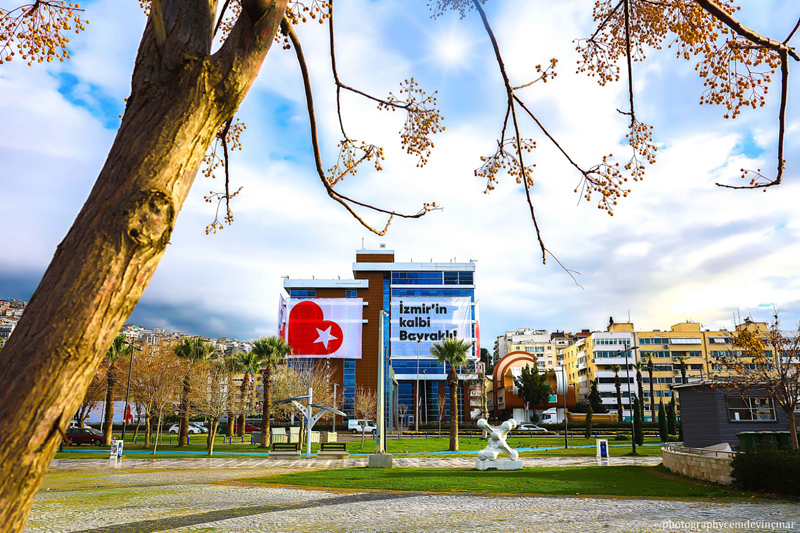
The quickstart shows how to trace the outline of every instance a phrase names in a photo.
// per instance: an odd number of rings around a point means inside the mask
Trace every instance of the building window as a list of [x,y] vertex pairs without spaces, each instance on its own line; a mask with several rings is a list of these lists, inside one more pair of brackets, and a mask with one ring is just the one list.
[[316,298],[316,290],[298,290],[294,289],[290,291],[290,298]]
[[346,290],[345,293],[345,297],[348,298],[356,298],[357,296],[357,291],[355,290]]
[[727,398],[728,417],[730,421],[777,421],[776,412],[771,398],[763,397],[740,397],[732,396]]

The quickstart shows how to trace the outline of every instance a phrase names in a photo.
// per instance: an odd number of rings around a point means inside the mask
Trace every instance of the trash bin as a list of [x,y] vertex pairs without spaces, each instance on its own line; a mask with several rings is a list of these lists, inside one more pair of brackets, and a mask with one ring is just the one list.
[[255,431],[251,432],[251,444],[260,444],[261,442],[261,438],[262,432],[260,431]]
[[784,432],[762,431],[758,432],[754,431],[749,431],[747,432],[741,432],[736,435],[740,442],[739,451],[746,452],[754,451],[757,447],[766,443],[771,443],[776,446],[780,446],[779,433],[786,433],[786,438],[788,443],[788,432]]

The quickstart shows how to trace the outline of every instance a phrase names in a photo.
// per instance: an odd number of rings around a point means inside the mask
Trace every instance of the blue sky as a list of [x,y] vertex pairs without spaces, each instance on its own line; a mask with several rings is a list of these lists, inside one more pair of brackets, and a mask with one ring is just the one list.
[[[453,12],[433,21],[424,2],[346,0],[337,2],[337,65],[343,82],[383,97],[412,75],[428,92],[437,91],[447,130],[435,137],[436,148],[426,168],[420,170],[399,146],[401,114],[376,111],[374,104],[348,94],[342,99],[349,136],[385,147],[386,159],[382,173],[366,169],[340,183],[343,193],[398,210],[415,211],[423,202],[436,200],[445,209],[415,221],[396,221],[384,239],[370,234],[326,196],[313,171],[302,88],[294,55],[275,46],[238,114],[247,124],[243,151],[235,153],[231,171],[235,187],[244,186],[233,205],[237,222],[213,237],[203,231],[215,215],[202,196],[221,185],[199,175],[182,211],[168,250],[130,321],[196,334],[248,338],[274,333],[281,277],[350,277],[356,248],[386,244],[400,260],[475,260],[485,347],[503,330],[527,327],[567,330],[604,328],[609,316],[632,319],[639,329],[661,329],[693,319],[710,328],[732,326],[734,312],[765,321],[776,305],[787,327],[800,319],[800,221],[797,206],[800,159],[800,81],[791,80],[784,185],[765,192],[719,190],[713,182],[737,182],[739,167],[773,169],[776,131],[777,86],[765,108],[744,111],[736,121],[724,120],[720,108],[696,105],[703,87],[692,65],[665,48],[634,67],[639,118],[653,126],[660,159],[610,217],[572,193],[579,177],[528,120],[523,122],[523,135],[537,139],[534,197],[545,243],[566,266],[579,272],[580,289],[552,260],[543,266],[521,189],[506,175],[492,194],[483,195],[484,183],[472,175],[480,156],[492,153],[503,118],[505,96],[491,49],[474,11],[462,20]],[[29,298],[95,180],[115,135],[145,17],[134,0],[85,2],[88,31],[72,38],[71,61],[30,67],[14,62],[0,66],[0,123],[8,126],[0,141],[0,195],[6,231],[0,253],[0,297]],[[616,112],[627,100],[624,82],[600,87],[595,81],[577,73],[573,39],[591,34],[590,1],[489,1],[486,5],[514,85],[532,80],[535,65],[558,57],[558,78],[523,91],[524,99],[576,160],[589,167],[604,154],[624,151],[625,119]],[[339,137],[325,28],[313,22],[298,29],[312,72],[325,167],[333,166]],[[792,0],[744,0],[739,16],[752,28],[784,38],[800,14]]]

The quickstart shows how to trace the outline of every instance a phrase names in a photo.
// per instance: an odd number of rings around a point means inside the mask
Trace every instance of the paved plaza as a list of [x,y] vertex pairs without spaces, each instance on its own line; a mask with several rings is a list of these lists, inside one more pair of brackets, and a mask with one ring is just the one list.
[[[178,532],[231,533],[246,532],[343,531],[462,532],[480,531],[583,532],[632,532],[691,531],[690,527],[716,528],[712,531],[763,531],[770,530],[800,531],[800,504],[786,501],[745,501],[678,500],[584,497],[525,497],[371,491],[305,490],[276,486],[253,485],[242,481],[247,478],[318,468],[355,468],[363,465],[367,459],[358,457],[346,461],[235,459],[222,458],[165,460],[127,459],[118,464],[105,460],[55,459],[35,501],[25,532],[67,532],[86,531],[115,533]],[[404,458],[394,460],[398,467],[474,467],[474,459],[459,458]],[[597,459],[582,457],[524,458],[525,466],[596,466]],[[659,464],[659,457],[626,458],[613,458],[611,464]],[[778,522],[794,522],[791,528],[780,529]],[[748,520],[750,527],[739,527]]]

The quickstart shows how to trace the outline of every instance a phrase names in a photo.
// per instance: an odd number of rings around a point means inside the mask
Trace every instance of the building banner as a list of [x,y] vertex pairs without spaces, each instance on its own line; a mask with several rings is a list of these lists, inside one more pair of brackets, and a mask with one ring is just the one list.
[[292,357],[321,358],[348,358],[361,359],[363,300],[359,298],[299,299],[289,298],[288,303],[288,316],[286,326],[288,334],[288,344],[292,347]]
[[[419,357],[430,356],[430,349],[433,344],[448,338],[457,338],[472,342],[472,302],[470,297],[392,297],[391,308],[391,357],[417,356],[419,350]],[[473,356],[473,348],[468,351],[468,356]]]
[[277,328],[278,336],[285,340],[286,340],[286,333],[287,311],[287,303],[282,294],[279,294],[278,326]]

